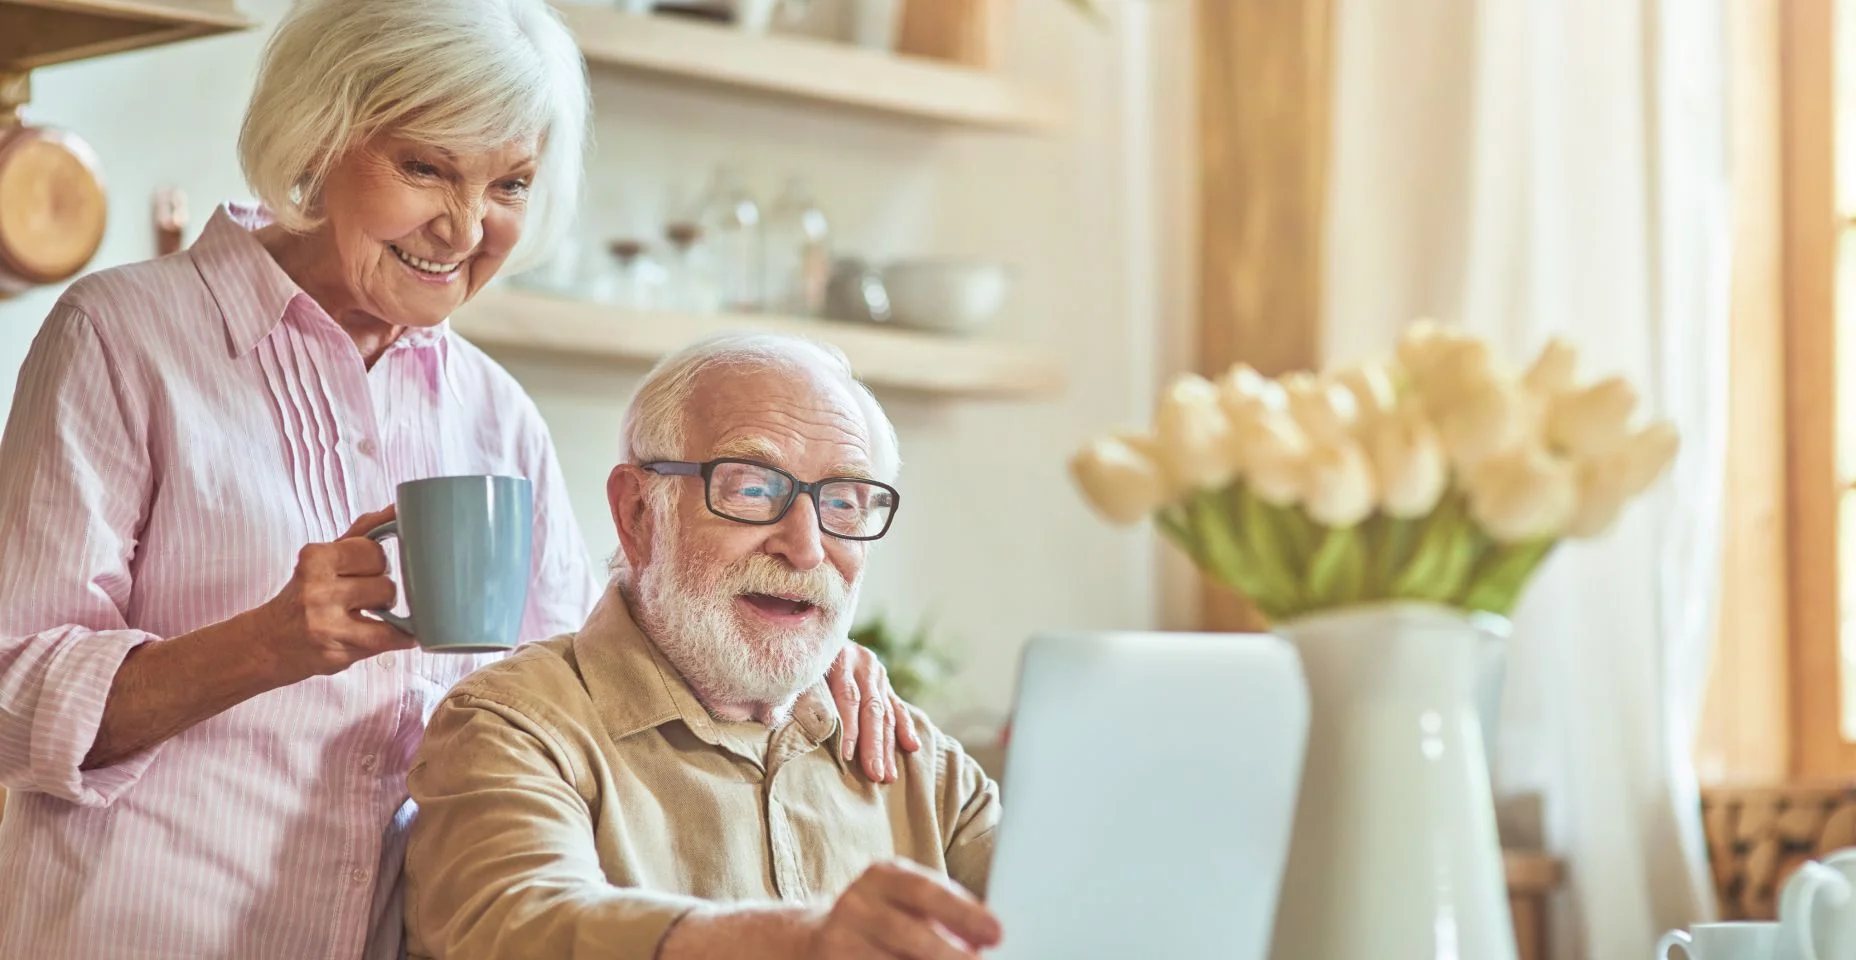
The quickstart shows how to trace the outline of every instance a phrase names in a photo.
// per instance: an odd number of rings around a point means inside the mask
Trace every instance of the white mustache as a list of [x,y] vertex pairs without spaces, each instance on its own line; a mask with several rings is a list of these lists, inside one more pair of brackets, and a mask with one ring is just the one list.
[[828,566],[821,566],[809,571],[797,571],[765,554],[753,554],[725,570],[716,589],[727,597],[754,593],[803,599],[829,616],[836,614],[847,602],[850,586]]

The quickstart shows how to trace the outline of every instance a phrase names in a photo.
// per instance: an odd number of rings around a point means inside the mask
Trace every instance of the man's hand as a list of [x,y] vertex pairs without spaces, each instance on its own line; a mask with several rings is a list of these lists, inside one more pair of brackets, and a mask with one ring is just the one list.
[[806,955],[817,960],[976,960],[980,950],[997,946],[1003,934],[999,922],[986,907],[958,885],[909,861],[893,861],[872,866],[844,892],[827,915],[818,922]]

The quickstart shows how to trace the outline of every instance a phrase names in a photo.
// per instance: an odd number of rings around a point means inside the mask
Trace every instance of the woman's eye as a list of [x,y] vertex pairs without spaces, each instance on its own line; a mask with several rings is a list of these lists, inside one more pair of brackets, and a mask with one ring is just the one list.
[[439,172],[435,165],[419,160],[410,160],[403,163],[402,167],[408,173],[416,176],[425,177],[437,176]]
[[516,179],[502,182],[501,188],[506,195],[512,197],[520,197],[526,195],[530,187],[529,181],[522,179]]

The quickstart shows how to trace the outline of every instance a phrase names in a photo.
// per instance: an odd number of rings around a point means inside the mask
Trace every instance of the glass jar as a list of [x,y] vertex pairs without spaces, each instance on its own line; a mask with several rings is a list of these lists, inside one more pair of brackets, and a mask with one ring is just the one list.
[[597,285],[595,297],[598,301],[633,310],[662,309],[666,284],[666,269],[649,254],[645,245],[637,240],[621,239],[612,242],[607,246],[612,259]]
[[815,201],[802,178],[792,177],[769,212],[764,233],[764,260],[766,265],[765,298],[768,308],[800,316],[817,316],[823,312],[831,269],[830,227],[827,217]]
[[665,232],[670,249],[666,261],[667,281],[664,298],[664,308],[699,314],[719,313],[721,300],[718,277],[712,251],[704,239],[701,226],[693,222],[679,221],[667,225]]
[[759,206],[747,192],[734,168],[723,166],[716,171],[699,209],[697,223],[713,257],[721,306],[725,310],[758,311],[764,306],[761,220]]

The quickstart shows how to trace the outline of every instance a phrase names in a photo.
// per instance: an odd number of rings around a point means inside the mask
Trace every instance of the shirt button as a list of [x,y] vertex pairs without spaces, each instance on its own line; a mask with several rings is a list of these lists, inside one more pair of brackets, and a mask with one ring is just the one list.
[[380,664],[384,668],[391,669],[395,663],[395,657],[393,653],[389,652],[380,655],[378,659]]
[[356,868],[350,873],[350,878],[353,883],[357,885],[365,884],[369,880],[369,875],[368,871],[362,868]]
[[362,438],[356,444],[357,451],[363,456],[372,457],[375,452],[375,442],[370,438]]
[[366,772],[372,772],[377,768],[378,762],[376,755],[368,755],[363,757],[360,763],[361,769]]

